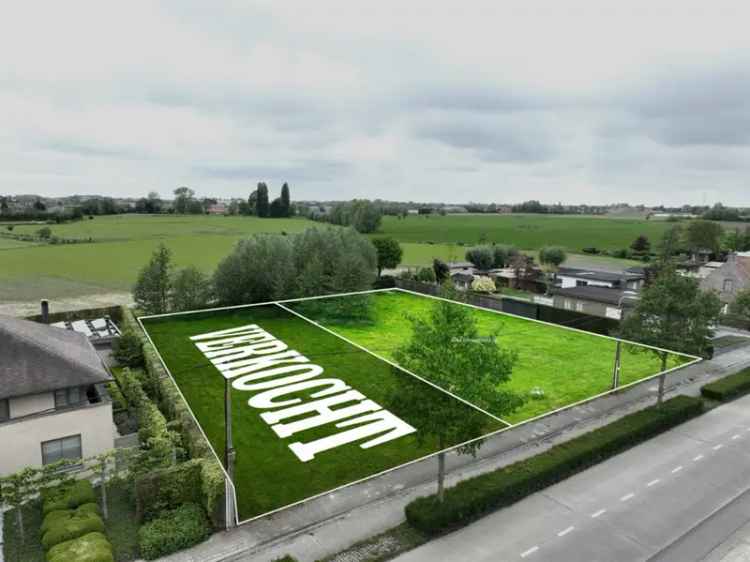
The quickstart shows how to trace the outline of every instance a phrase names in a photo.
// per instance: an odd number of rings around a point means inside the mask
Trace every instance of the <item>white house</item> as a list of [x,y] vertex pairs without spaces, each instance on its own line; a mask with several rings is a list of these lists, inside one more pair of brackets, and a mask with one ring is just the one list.
[[560,267],[556,275],[556,286],[562,289],[576,287],[589,286],[627,290],[639,290],[643,285],[645,278],[645,274],[626,271],[621,273],[575,268]]
[[41,466],[64,458],[75,459],[92,456],[114,448],[116,430],[113,424],[111,403],[103,386],[111,377],[94,348],[85,335],[72,331],[12,317],[0,316],[0,443],[3,452],[0,456],[0,476],[8,475],[27,466]]

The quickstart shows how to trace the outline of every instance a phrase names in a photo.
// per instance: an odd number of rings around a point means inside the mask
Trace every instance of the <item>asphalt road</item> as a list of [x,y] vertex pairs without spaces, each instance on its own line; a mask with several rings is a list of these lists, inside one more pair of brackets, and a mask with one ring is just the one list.
[[702,560],[715,547],[750,519],[750,462],[750,400],[749,396],[713,410],[670,431],[510,507],[496,512],[465,528],[398,557],[398,562],[477,561],[631,562],[647,560],[688,562]]

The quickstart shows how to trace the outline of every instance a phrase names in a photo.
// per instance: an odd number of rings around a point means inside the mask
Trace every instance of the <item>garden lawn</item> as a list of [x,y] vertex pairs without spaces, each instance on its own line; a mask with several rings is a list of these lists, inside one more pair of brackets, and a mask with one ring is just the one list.
[[[306,443],[341,431],[330,424],[301,432],[287,438],[279,438],[259,416],[264,411],[252,408],[246,403],[253,393],[232,389],[233,433],[237,454],[235,479],[240,519],[245,520],[375,474],[441,450],[436,440],[419,431],[419,422],[408,409],[390,404],[388,399],[401,384],[418,385],[424,399],[440,403],[450,402],[453,407],[475,410],[375,357],[275,305],[269,305],[148,319],[143,319],[143,324],[217,454],[223,461],[225,432],[223,411],[224,377],[203,355],[189,338],[196,335],[254,323],[326,370],[320,377],[337,378],[416,428],[418,432],[366,449],[359,448],[360,443],[352,443],[323,452],[308,462],[301,462],[287,447],[296,440]],[[465,437],[472,438],[506,426],[482,413],[486,420],[484,431]],[[308,391],[298,395],[305,402],[310,400]]]
[[[518,354],[508,387],[525,398],[525,404],[514,413],[500,417],[508,422],[517,423],[552,411],[606,391],[610,389],[616,344],[615,340],[588,333],[576,331],[491,311],[471,308],[482,336],[498,332],[497,341],[500,346],[514,350]],[[396,290],[373,294],[373,321],[368,323],[332,322],[324,318],[311,317],[333,331],[387,359],[393,360],[393,351],[410,339],[412,327],[406,315],[426,316],[437,301],[429,297]],[[661,365],[659,357],[639,346],[622,345],[620,384],[624,385],[658,373]],[[672,353],[668,358],[668,369],[690,361],[689,357]],[[535,398],[530,394],[533,389],[542,389],[543,397]],[[291,305],[302,313],[306,313],[304,302]],[[430,373],[415,373],[429,380]]]

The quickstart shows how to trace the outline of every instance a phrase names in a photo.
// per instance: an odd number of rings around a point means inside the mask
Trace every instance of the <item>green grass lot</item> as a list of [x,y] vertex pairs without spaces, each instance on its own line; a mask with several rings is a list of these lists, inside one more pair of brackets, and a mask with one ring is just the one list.
[[384,217],[381,229],[383,234],[390,235],[403,242],[446,244],[462,242],[468,245],[477,244],[483,239],[489,242],[513,244],[520,248],[537,249],[545,245],[554,244],[562,246],[571,252],[580,252],[584,246],[610,250],[628,248],[635,238],[643,233],[655,244],[670,226],[670,223],[638,219],[615,219],[604,217],[553,215],[466,215],[456,214],[444,216],[435,215],[413,216],[402,219],[395,217]]
[[[526,403],[514,413],[500,417],[512,423],[517,423],[549,412],[601,393],[610,389],[616,342],[611,339],[566,329],[504,314],[472,308],[482,335],[488,335],[499,330],[498,345],[514,350],[519,355],[508,387],[525,397]],[[425,316],[437,301],[429,297],[398,291],[372,294],[374,318],[371,323],[332,323],[322,318],[311,317],[337,333],[387,359],[393,360],[393,351],[411,337],[411,325],[406,315]],[[635,346],[622,346],[620,384],[627,384],[660,372],[660,359],[653,354],[640,352]],[[668,360],[669,369],[690,359],[674,353]],[[537,387],[544,391],[544,398],[531,398],[530,391]],[[306,314],[304,303],[296,303],[293,307]],[[429,380],[430,373],[415,373]]]
[[[418,425],[409,411],[398,411],[387,403],[388,397],[397,382],[396,377],[407,377],[407,382],[421,385],[425,397],[432,394],[436,401],[448,400],[468,411],[470,407],[394,368],[386,363],[274,305],[143,320],[144,325],[170,370],[173,377],[218,455],[223,459],[225,430],[223,412],[224,378],[188,338],[194,335],[255,323],[326,370],[322,377],[338,378],[418,429]],[[322,453],[304,464],[287,447],[294,441],[308,442],[340,431],[329,425],[308,430],[284,439],[278,437],[258,415],[263,411],[248,407],[247,400],[252,394],[232,389],[234,445],[237,451],[236,482],[240,519],[244,520],[290,504],[438,451],[439,447],[434,439],[425,438],[420,444],[416,433],[367,449],[360,448],[357,442]],[[487,415],[486,432],[505,426]]]

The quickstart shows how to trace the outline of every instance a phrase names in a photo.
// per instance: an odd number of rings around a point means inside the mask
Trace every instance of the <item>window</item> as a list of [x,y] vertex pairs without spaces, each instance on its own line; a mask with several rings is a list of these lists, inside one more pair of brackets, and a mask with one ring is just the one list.
[[579,287],[583,287],[588,286],[588,282],[584,280],[576,280],[576,286]]
[[69,388],[62,389],[55,391],[55,408],[58,409],[78,405],[82,400],[82,395],[80,387],[71,387]]
[[730,292],[728,293],[734,292],[734,281],[731,279],[725,279],[723,283],[723,292]]
[[77,460],[82,458],[81,435],[76,435],[48,441],[41,443],[42,451],[42,456],[43,464],[46,465],[56,462],[62,459],[68,459]]
[[576,311],[579,312],[583,312],[584,310],[584,303],[580,301],[579,300],[576,304]]
[[0,422],[6,421],[10,419],[9,410],[9,399],[2,399],[0,402]]

